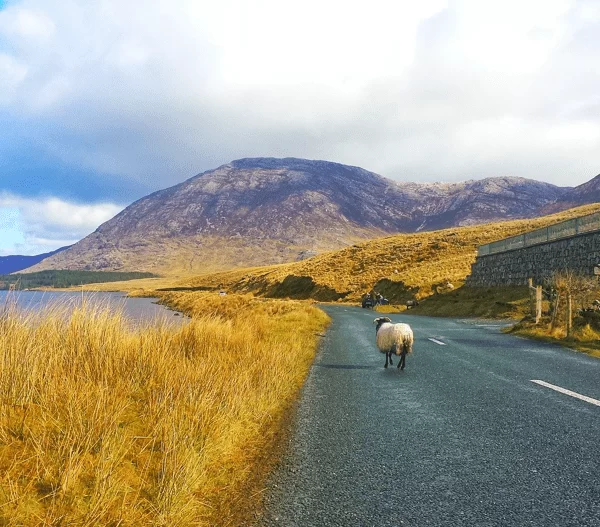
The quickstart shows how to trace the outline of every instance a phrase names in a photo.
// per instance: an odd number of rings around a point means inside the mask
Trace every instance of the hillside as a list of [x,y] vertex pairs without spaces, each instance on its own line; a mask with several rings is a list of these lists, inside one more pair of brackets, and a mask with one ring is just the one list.
[[28,270],[65,269],[117,271],[142,271],[166,274],[194,274],[227,269],[302,260],[312,255],[345,247],[387,234],[437,229],[450,226],[478,224],[502,219],[535,216],[539,209],[555,201],[569,190],[551,185],[521,178],[494,178],[463,183],[397,183],[363,169],[329,162],[298,159],[255,158],[238,160],[194,177],[178,185],[152,194],[135,202],[70,249],[48,259]]
[[541,214],[547,214],[564,210],[577,206],[600,202],[600,174],[589,181],[571,189],[566,190],[559,199],[554,202],[544,206],[541,210]]
[[470,272],[470,267],[476,258],[476,246],[543,227],[571,218],[600,211],[598,203],[535,219],[509,221],[469,227],[453,228],[431,232],[397,235],[376,239],[337,251],[322,254],[301,262],[204,275],[176,283],[173,287],[184,289],[225,289],[232,292],[250,292],[257,295],[275,297],[308,298],[325,301],[339,300],[357,302],[362,294],[373,288],[396,303],[402,303],[411,298],[423,298],[434,293],[436,286],[441,286],[448,281],[456,286],[461,284]]
[[17,272],[37,264],[43,260],[69,248],[69,245],[58,249],[54,251],[37,255],[28,256],[24,255],[18,255],[0,256],[0,274],[7,274]]

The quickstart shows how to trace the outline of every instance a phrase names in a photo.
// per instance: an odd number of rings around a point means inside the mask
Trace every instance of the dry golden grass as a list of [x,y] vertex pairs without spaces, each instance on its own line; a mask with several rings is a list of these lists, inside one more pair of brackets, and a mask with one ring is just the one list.
[[572,338],[566,338],[566,332],[563,327],[551,331],[548,323],[536,327],[532,324],[525,323],[521,323],[514,326],[510,331],[513,333],[534,339],[557,344],[600,358],[600,333],[587,325],[580,327],[574,329]]
[[299,298],[313,298],[325,301],[341,299],[355,303],[363,293],[375,287],[395,303],[403,303],[409,298],[422,298],[432,294],[432,288],[448,280],[459,287],[470,272],[470,268],[475,259],[477,246],[600,210],[600,204],[594,204],[540,218],[496,223],[413,234],[401,234],[373,240],[337,251],[322,254],[300,262],[203,275],[181,281],[171,285],[179,287],[224,289],[241,293],[251,293],[263,296]]
[[445,317],[471,317],[520,320],[531,312],[530,295],[528,286],[512,286],[508,287],[484,287],[470,288],[462,287],[444,294],[430,296],[418,306],[410,310],[410,313],[421,315]]
[[69,313],[58,305],[38,313],[23,312],[8,304],[0,314],[0,525],[162,526],[215,525],[238,525],[260,500],[253,497],[284,416],[304,379],[315,352],[317,336],[328,323],[325,314],[306,304],[229,297],[210,307],[208,296],[194,293],[173,293],[164,300],[194,316],[190,322],[177,328],[160,324],[134,329],[122,316],[87,304]]

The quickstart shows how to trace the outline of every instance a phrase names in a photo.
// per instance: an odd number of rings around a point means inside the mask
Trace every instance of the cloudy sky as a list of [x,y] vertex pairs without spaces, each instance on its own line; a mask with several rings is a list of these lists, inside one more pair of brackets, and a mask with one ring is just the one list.
[[318,158],[355,165],[401,181],[455,181],[505,175],[523,176],[565,186],[579,185],[600,173],[600,3],[596,0],[447,0],[394,1],[310,0],[287,2],[280,0],[169,0],[0,0],[0,255],[45,252],[80,239],[136,199],[234,159],[261,156]]

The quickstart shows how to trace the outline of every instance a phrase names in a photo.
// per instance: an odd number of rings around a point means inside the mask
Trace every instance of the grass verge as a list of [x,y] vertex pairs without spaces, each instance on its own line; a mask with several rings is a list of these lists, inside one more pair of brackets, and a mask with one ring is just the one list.
[[58,305],[38,313],[20,311],[12,305],[5,306],[0,316],[0,525],[130,525],[192,526],[242,525],[260,501],[259,493],[282,422],[307,374],[317,346],[318,336],[329,322],[326,315],[312,306],[295,302],[256,301],[250,297],[230,297],[212,302],[201,293],[172,293],[162,301],[193,316],[190,322],[177,327],[160,324],[134,329],[122,315],[87,304],[69,313]]
[[457,317],[498,318],[519,320],[528,314],[530,308],[528,287],[468,287],[464,286],[443,294],[433,295],[422,300],[418,306],[409,310],[411,314],[445,317]]
[[512,327],[509,331],[514,334],[541,341],[556,344],[600,358],[600,333],[588,324],[584,324],[576,326],[571,337],[567,337],[563,328],[552,331],[548,320],[544,320],[540,325],[536,326],[531,321],[523,320]]

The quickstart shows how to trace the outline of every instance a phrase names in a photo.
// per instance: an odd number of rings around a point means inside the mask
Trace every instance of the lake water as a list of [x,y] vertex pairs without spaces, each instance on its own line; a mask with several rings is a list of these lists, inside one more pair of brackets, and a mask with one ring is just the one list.
[[83,299],[90,303],[108,307],[116,312],[120,311],[130,320],[135,323],[148,323],[158,320],[165,320],[169,322],[180,323],[185,318],[163,306],[155,303],[157,299],[149,298],[127,298],[123,293],[111,292],[58,292],[36,291],[18,291],[14,292],[0,291],[0,311],[7,302],[15,302],[19,308],[30,310],[38,310],[50,305],[57,303],[61,305],[76,307],[80,305]]

